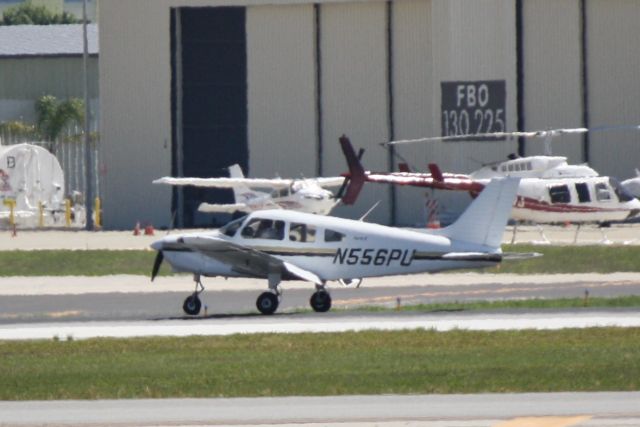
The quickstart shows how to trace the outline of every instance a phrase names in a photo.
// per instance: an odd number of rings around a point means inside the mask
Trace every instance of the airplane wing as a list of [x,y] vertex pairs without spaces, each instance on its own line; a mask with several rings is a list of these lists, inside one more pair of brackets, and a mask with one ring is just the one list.
[[229,204],[213,204],[202,202],[198,207],[198,212],[209,213],[233,213],[237,211],[247,211],[251,209],[247,205],[243,203]]
[[340,176],[338,177],[320,177],[313,179],[322,187],[336,187],[341,186],[344,182],[345,178]]
[[292,184],[295,180],[276,178],[272,179],[260,178],[228,178],[224,177],[216,178],[189,178],[163,177],[153,181],[154,184],[162,184],[178,186],[189,186],[215,188],[233,188],[241,186],[267,188],[286,188]]
[[265,252],[230,242],[226,240],[211,236],[192,236],[182,238],[180,243],[193,250],[197,251],[210,258],[229,265],[236,271],[243,274],[259,277],[263,277],[267,276],[271,273],[280,273],[283,277],[287,277],[308,281],[320,285],[324,282],[314,273],[282,260]]

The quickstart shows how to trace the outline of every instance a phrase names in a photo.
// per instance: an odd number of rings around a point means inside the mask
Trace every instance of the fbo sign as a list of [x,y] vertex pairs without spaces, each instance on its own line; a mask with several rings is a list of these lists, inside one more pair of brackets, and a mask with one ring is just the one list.
[[493,81],[441,82],[442,99],[441,104],[441,122],[442,136],[454,136],[485,133],[502,132],[506,131],[506,83],[503,79]]

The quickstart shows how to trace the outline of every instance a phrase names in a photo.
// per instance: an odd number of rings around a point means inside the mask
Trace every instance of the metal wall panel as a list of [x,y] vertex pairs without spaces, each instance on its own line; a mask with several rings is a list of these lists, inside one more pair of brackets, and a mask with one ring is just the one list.
[[[517,100],[515,2],[508,0],[481,0],[472,2],[461,0],[434,0],[432,4],[433,62],[434,71],[433,84],[434,92],[432,108],[432,125],[438,136],[442,134],[441,82],[452,82],[500,81],[504,82],[506,93],[504,118],[506,123],[506,130],[516,130],[517,123],[516,98]],[[467,173],[477,169],[484,163],[503,159],[510,153],[517,152],[517,143],[513,141],[485,141],[481,142],[458,142],[434,143],[430,145],[432,154],[431,161],[438,163],[443,171]],[[462,211],[471,200],[468,195],[457,192],[440,192],[438,197],[448,220]]]
[[[365,3],[335,4],[322,4],[320,14],[321,31],[322,91],[323,142],[322,151],[323,175],[334,175],[345,171],[346,164],[337,140],[343,134],[348,135],[355,147],[363,147],[367,149],[363,159],[366,168],[373,170],[387,170],[388,162],[387,153],[378,146],[379,142],[389,140],[389,120],[387,91],[386,20],[386,2],[370,1]],[[363,213],[377,201],[381,201],[380,206],[374,210],[370,217],[373,222],[388,223],[390,216],[389,189],[382,186],[365,186],[354,210]],[[340,215],[353,215],[354,209],[342,207],[335,212]]]
[[[394,1],[392,8],[392,51],[393,119],[394,139],[409,139],[437,135],[438,130],[432,121],[434,105],[433,101],[434,95],[439,88],[433,84],[433,71],[432,46],[433,40],[431,16],[431,1],[415,0]],[[396,189],[396,223],[403,225],[425,225],[425,192],[430,192],[420,188],[405,187]],[[395,150],[402,158],[407,159],[417,171],[426,171],[428,162],[434,161],[432,147],[426,144],[413,144],[415,145],[398,146]],[[396,156],[393,167],[396,171],[400,157]]]
[[[588,0],[587,5],[587,58],[589,82],[589,111],[591,126],[639,124],[640,114],[640,86],[638,78],[640,67],[640,45],[637,41],[640,37],[640,2],[633,0]],[[640,167],[640,131],[610,131],[592,134],[590,139],[591,157],[591,165],[601,173],[616,176],[622,180],[634,175],[634,168]]]
[[[525,130],[535,130],[559,128],[583,127],[581,44],[581,19],[580,0],[568,0],[559,2],[554,0],[523,1],[524,108],[525,116]],[[579,135],[566,135],[553,141],[553,154],[568,156],[570,161],[579,163],[583,161],[582,145],[583,136]],[[542,154],[544,150],[544,142],[540,139],[531,139],[526,141],[526,155]]]
[[[438,89],[434,97],[433,124],[441,133],[440,116],[441,93],[439,86],[442,81],[471,81],[502,80],[506,81],[506,130],[516,130],[517,123],[516,100],[516,51],[515,2],[508,0],[482,0],[471,2],[461,0],[433,1],[432,23],[434,54],[434,84]],[[515,142],[480,142],[476,143],[438,143],[438,161],[444,169],[464,173],[478,168],[478,162],[488,162],[503,158],[517,149]]]
[[273,177],[276,173],[283,177],[315,176],[317,151],[316,123],[315,34],[314,5],[293,6],[259,6],[247,8],[247,36],[249,139],[249,174],[258,177]]
[[[62,99],[83,96],[83,62],[82,57],[68,57],[46,58],[0,58],[0,99],[36,99],[44,94],[50,94]],[[94,99],[98,94],[98,57],[89,57],[88,70],[90,78],[89,96]]]
[[171,105],[170,92],[171,86],[170,49],[170,10],[166,3],[134,2],[123,0],[112,0],[100,3],[100,88],[101,128],[100,165],[105,229],[123,229],[132,228],[136,221],[151,222],[157,226],[169,224],[171,219],[170,203],[171,190],[167,188],[150,184],[153,179],[171,174]]

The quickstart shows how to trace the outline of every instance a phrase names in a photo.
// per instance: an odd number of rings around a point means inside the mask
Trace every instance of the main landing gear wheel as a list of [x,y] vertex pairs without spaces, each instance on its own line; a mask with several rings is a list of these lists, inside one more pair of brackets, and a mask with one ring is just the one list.
[[195,316],[199,314],[201,309],[201,302],[199,298],[197,293],[194,293],[186,298],[183,305],[183,309],[186,314]]
[[327,312],[331,307],[331,301],[332,303],[331,297],[329,293],[325,291],[318,291],[311,295],[310,304],[314,311],[319,312]]
[[271,292],[264,292],[257,297],[256,305],[257,309],[264,315],[270,315],[274,313],[277,309],[279,304],[278,297],[275,293]]

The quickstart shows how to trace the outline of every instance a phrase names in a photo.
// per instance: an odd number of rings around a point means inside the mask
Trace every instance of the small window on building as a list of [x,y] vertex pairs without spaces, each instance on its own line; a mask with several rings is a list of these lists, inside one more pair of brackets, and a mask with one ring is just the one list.
[[315,242],[316,228],[313,226],[301,223],[291,223],[290,227],[289,236],[289,241],[295,241],[305,243]]
[[268,219],[254,218],[242,229],[241,235],[245,238],[253,238],[275,240],[282,240],[284,237],[284,231],[285,225],[283,221],[277,220],[276,221]]
[[343,240],[345,236],[345,235],[339,232],[333,230],[327,229],[326,229],[324,233],[324,238],[325,242],[339,242]]
[[589,190],[587,183],[577,183],[576,182],[575,187],[578,197],[578,201],[581,203],[587,203],[591,201]]
[[611,199],[611,194],[609,190],[609,189],[605,183],[596,183],[595,188],[596,195],[596,199],[599,201],[610,201]]
[[570,193],[568,187],[564,185],[555,186],[549,187],[549,192],[551,203],[570,203],[571,199]]

